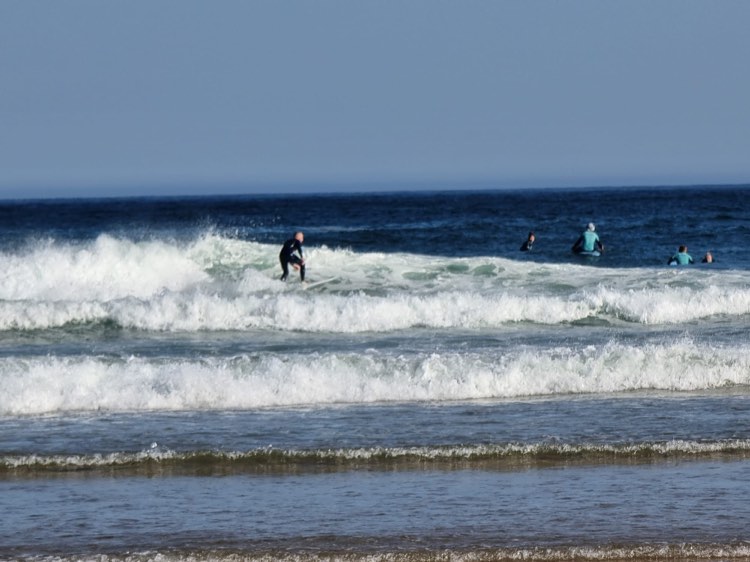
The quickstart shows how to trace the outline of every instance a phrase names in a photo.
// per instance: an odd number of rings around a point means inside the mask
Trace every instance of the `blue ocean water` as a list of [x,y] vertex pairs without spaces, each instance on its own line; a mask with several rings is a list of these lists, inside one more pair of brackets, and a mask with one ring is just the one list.
[[[0,202],[0,470],[0,558],[29,560],[440,559],[488,560],[745,559],[750,555],[750,396],[750,227],[749,187],[423,192]],[[295,274],[281,283],[278,251],[295,230],[304,230],[308,281],[335,279],[306,289]],[[585,259],[571,254],[571,244],[592,220],[606,248],[601,258]],[[696,261],[692,266],[669,267],[668,258],[684,243]],[[529,230],[537,235],[532,252],[518,251]],[[716,262],[700,263],[707,250]]]

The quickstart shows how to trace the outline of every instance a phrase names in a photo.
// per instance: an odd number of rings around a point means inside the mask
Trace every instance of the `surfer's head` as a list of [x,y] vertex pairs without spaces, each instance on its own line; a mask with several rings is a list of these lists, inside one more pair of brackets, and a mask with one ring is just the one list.
[[588,231],[595,231],[595,227],[594,223],[589,222],[587,226]]
[[294,233],[294,239],[298,240],[301,244],[304,240],[304,236],[303,232],[299,231],[298,231]]

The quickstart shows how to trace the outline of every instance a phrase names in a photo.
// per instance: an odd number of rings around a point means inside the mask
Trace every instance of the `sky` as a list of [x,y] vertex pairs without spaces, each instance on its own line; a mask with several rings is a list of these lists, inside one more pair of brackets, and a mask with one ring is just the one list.
[[499,188],[725,184],[750,183],[750,2],[743,0],[549,0],[1,0],[0,5],[0,198],[107,196],[484,187]]

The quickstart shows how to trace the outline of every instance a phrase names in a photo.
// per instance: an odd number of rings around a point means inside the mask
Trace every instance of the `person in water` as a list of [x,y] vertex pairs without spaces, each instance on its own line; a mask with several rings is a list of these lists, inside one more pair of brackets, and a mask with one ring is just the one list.
[[300,272],[300,281],[305,282],[305,263],[303,255],[302,245],[304,241],[304,234],[298,231],[294,233],[293,237],[287,240],[282,247],[279,257],[283,273],[280,279],[285,282],[289,273],[289,264]]
[[710,251],[707,251],[703,258],[702,259],[702,263],[712,263],[715,261]]
[[671,257],[668,262],[669,265],[684,265],[693,264],[694,262],[693,258],[687,253],[687,246],[682,245],[678,247],[678,252]]
[[521,245],[520,250],[521,251],[529,251],[532,249],[535,238],[534,232],[529,232],[527,240]]
[[589,223],[586,230],[576,241],[572,247],[572,251],[575,253],[599,251],[603,253],[604,249],[603,244],[601,243],[598,235],[595,231],[595,226],[593,223]]

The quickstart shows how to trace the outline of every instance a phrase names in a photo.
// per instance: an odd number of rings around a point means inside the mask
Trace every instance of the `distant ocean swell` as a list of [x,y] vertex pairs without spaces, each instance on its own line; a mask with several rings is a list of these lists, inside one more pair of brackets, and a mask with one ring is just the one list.
[[634,346],[613,342],[603,346],[555,347],[541,350],[522,347],[505,352],[494,350],[461,352],[392,354],[375,351],[360,353],[333,352],[244,354],[226,358],[181,359],[177,358],[45,357],[0,358],[0,383],[3,389],[0,415],[28,415],[88,411],[213,410],[324,404],[417,401],[442,401],[551,395],[608,393],[643,390],[696,391],[725,387],[750,385],[750,346],[722,348],[695,343],[686,338],[669,343]]
[[34,477],[85,471],[99,472],[113,470],[122,475],[191,475],[233,473],[259,473],[369,469],[464,469],[505,470],[573,464],[625,464],[697,459],[730,460],[750,458],[750,439],[731,439],[708,442],[679,440],[647,443],[607,444],[560,444],[550,443],[422,447],[364,448],[312,450],[283,450],[270,447],[243,452],[202,451],[182,452],[168,450],[154,443],[150,449],[139,452],[84,455],[6,455],[0,458],[0,475]]

